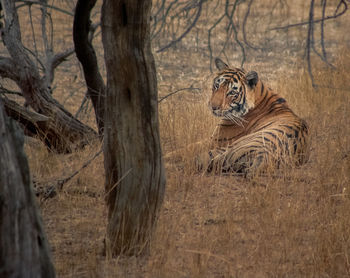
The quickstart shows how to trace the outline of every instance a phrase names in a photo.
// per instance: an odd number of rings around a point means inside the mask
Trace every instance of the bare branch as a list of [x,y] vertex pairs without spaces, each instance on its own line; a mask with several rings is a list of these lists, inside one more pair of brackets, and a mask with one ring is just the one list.
[[[105,86],[103,79],[99,71],[96,54],[89,38],[90,29],[91,29],[90,17],[91,9],[96,5],[96,0],[90,0],[86,1],[78,0],[75,12],[73,28],[73,37],[76,55],[83,67],[84,75],[87,87],[87,93],[93,104],[95,113],[96,120],[100,137],[102,138],[104,125],[104,110]],[[97,30],[94,25],[92,31]]]
[[236,10],[237,5],[239,1],[240,0],[236,0],[231,11],[231,13],[230,15],[228,9],[229,5],[229,0],[226,0],[225,10],[225,14],[229,21],[227,28],[228,31],[230,28],[231,27],[234,33],[234,38],[236,42],[239,46],[241,50],[242,54],[241,68],[243,66],[246,59],[245,49],[243,45],[238,38],[238,32],[235,25],[233,21],[233,16]]
[[15,91],[10,90],[5,88],[1,85],[0,86],[0,94],[9,95],[15,95],[23,97],[23,94],[21,92]]
[[257,47],[252,45],[252,44],[248,42],[247,38],[246,27],[248,18],[250,14],[252,3],[253,5],[254,0],[250,0],[248,4],[246,13],[245,13],[242,26],[243,40],[246,45],[251,48],[255,50],[262,49],[261,47]]
[[79,114],[83,111],[84,107],[88,100],[87,93],[86,93],[84,97],[80,106],[75,115],[76,118],[79,118]]
[[212,32],[217,26],[225,17],[225,14],[224,14],[209,28],[208,33],[208,47],[210,58],[210,69],[212,72],[212,62],[213,58],[211,44],[211,34]]
[[7,113],[11,118],[15,119],[23,125],[27,127],[29,123],[33,125],[37,124],[39,122],[45,122],[49,120],[49,118],[48,117],[33,111],[31,111],[24,107],[16,103],[16,102],[5,97],[0,97],[4,104]]
[[23,44],[22,47],[30,54],[31,54],[36,61],[41,67],[41,68],[44,72],[45,69],[45,65],[44,64],[36,53],[35,53],[30,49],[26,47]]
[[63,179],[61,179],[57,181],[59,191],[60,190],[62,190],[64,184],[66,183],[78,174],[82,170],[85,168],[94,160],[102,153],[103,149],[101,148],[94,156],[85,162],[84,163],[79,169],[75,171],[70,175],[67,177]]
[[50,55],[51,54],[52,56],[52,50],[53,52],[52,45],[53,44],[49,45],[49,44],[47,36],[46,23],[46,16],[48,15],[47,10],[47,1],[45,0],[40,0],[41,4],[42,2],[41,11],[41,25],[42,35],[44,47],[45,52],[48,57],[49,55],[49,59],[51,58]]
[[16,65],[12,59],[10,58],[4,57],[0,57],[0,76],[3,78],[8,78],[15,81],[16,83],[19,82],[18,69],[17,71]]
[[52,83],[54,76],[54,69],[53,71],[51,60],[52,62],[53,51],[52,42],[52,40],[50,45],[47,37],[46,18],[48,14],[46,4],[47,6],[47,1],[45,0],[39,0],[42,4],[41,9],[41,31],[44,46],[45,58],[45,60],[46,58],[44,70],[45,72],[44,76],[48,87]]
[[35,52],[35,56],[38,57],[38,51],[37,46],[35,33],[34,29],[33,20],[32,16],[31,5],[28,5],[28,10],[29,14],[30,24],[32,34],[34,50]]
[[162,102],[162,101],[171,96],[179,92],[187,90],[200,90],[200,88],[196,88],[191,86],[187,88],[183,88],[176,90],[175,91],[168,94],[167,95],[160,98],[159,97],[158,103]]
[[311,0],[309,12],[309,23],[307,39],[306,50],[307,63],[308,67],[308,71],[312,84],[313,87],[315,87],[314,76],[313,78],[311,63],[311,56],[310,54],[311,48],[314,42],[313,41],[313,30],[314,32],[313,25],[313,20],[314,4],[314,0]]
[[17,6],[17,8],[19,8],[26,5],[38,5],[42,6],[43,5],[47,8],[53,9],[65,14],[72,16],[74,16],[74,14],[66,10],[60,8],[53,5],[51,5],[44,3],[32,0],[18,0],[15,2],[20,3],[24,3]]
[[75,50],[74,47],[72,47],[62,52],[55,54],[52,59],[52,68],[55,69],[70,56],[73,54],[74,54]]
[[50,59],[47,60],[45,74],[46,79],[47,77],[48,84],[51,84],[53,82],[54,78],[55,69],[62,63],[70,56],[75,52],[75,49],[73,47],[61,52],[54,55],[49,55]]
[[196,24],[201,14],[202,9],[202,5],[205,0],[200,0],[198,4],[198,8],[197,13],[191,25],[184,31],[182,35],[179,36],[179,37],[168,44],[162,47],[156,51],[158,53],[163,51],[177,43],[183,39],[191,30]]
[[[348,8],[347,3],[343,0],[341,0],[338,5],[337,9],[334,15],[325,17],[320,19],[313,20],[313,23],[318,23],[324,21],[331,20],[341,16],[346,12]],[[281,30],[291,28],[298,27],[306,25],[309,25],[309,21],[305,21],[305,22],[296,23],[283,26],[276,27],[269,29],[270,31],[273,30]],[[341,4],[342,5],[344,6],[343,10],[338,13],[337,13],[340,8]]]
[[327,2],[327,0],[321,0],[322,9],[322,13],[321,30],[321,39],[322,55],[323,56],[325,61],[327,62],[327,54],[325,49],[324,40],[324,24],[325,14]]
[[[169,12],[174,4],[178,1],[176,0],[171,3],[170,3],[163,16],[160,20],[158,20],[158,14],[164,9],[164,5],[162,5],[160,9],[158,11],[153,18],[154,22],[153,27],[153,29],[151,33],[152,34],[151,37],[152,39],[156,37],[163,29],[166,21],[166,17],[168,16]],[[160,21],[162,22],[161,26],[158,29],[158,31],[156,31],[157,26],[159,21]]]
[[[52,97],[50,89],[40,75],[39,71],[35,64],[30,58],[27,51],[23,45],[21,39],[21,32],[15,2],[10,0],[1,0],[2,6],[4,13],[4,27],[2,31],[2,35],[3,41],[11,57],[11,62],[14,66],[15,71],[17,75],[13,79],[20,88],[26,101],[36,112],[44,115],[50,119],[48,121],[35,127],[38,133],[39,138],[43,141],[50,150],[61,152],[70,152],[75,148],[79,148],[85,145],[92,138],[96,138],[96,132],[90,127],[79,121],[56,100]],[[7,67],[9,64],[8,60],[1,59],[0,63]],[[12,76],[7,73],[7,77]]]

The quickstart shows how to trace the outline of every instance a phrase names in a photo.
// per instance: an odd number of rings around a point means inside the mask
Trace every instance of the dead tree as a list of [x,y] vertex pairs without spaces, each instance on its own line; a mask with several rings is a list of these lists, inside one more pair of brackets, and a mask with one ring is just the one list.
[[0,99],[0,267],[0,277],[55,277],[55,273],[50,254],[49,247],[43,228],[40,215],[37,206],[31,183],[28,164],[23,149],[23,142],[24,138],[23,133],[14,121],[7,118],[4,112],[2,101]]
[[[8,78],[12,80],[17,84],[21,91],[21,95],[25,98],[26,104],[32,108],[35,112],[43,116],[40,121],[33,120],[27,117],[25,122],[21,121],[25,116],[22,114],[28,114],[28,109],[19,105],[14,109],[5,102],[6,110],[11,111],[11,116],[21,123],[27,135],[34,135],[41,139],[50,149],[59,152],[70,152],[73,148],[83,146],[97,135],[93,129],[85,125],[75,118],[59,103],[52,97],[51,90],[51,83],[53,79],[54,70],[67,56],[74,52],[74,50],[69,50],[53,56],[52,49],[45,42],[45,47],[47,55],[44,70],[44,75],[40,75],[39,71],[35,63],[29,54],[28,50],[22,44],[20,27],[15,2],[10,0],[1,0],[4,17],[4,24],[1,28],[1,34],[3,42],[8,51],[10,57],[0,57],[0,76],[3,78]],[[43,15],[42,25],[45,30],[45,13],[43,11]],[[30,130],[26,129],[29,121]]]
[[84,75],[87,87],[87,94],[91,100],[94,108],[96,120],[100,137],[103,135],[104,121],[104,111],[105,85],[102,77],[99,71],[96,54],[91,42],[91,35],[90,29],[95,27],[90,23],[90,13],[96,2],[96,0],[87,0],[89,1],[78,0],[75,11],[73,30],[73,36],[76,54],[83,67]]
[[157,90],[156,70],[153,56],[151,51],[149,18],[152,0],[104,0],[102,8],[102,34],[107,72],[106,106],[105,115],[104,150],[106,178],[106,197],[108,209],[107,249],[113,256],[122,254],[135,255],[142,253],[147,249],[164,193],[165,181],[161,152],[158,123]]

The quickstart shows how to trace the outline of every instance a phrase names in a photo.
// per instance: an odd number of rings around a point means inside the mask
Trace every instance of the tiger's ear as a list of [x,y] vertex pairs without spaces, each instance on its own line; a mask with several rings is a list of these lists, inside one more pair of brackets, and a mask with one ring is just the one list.
[[230,67],[219,58],[216,58],[215,60],[215,64],[218,70],[221,71],[225,69],[227,69]]
[[258,76],[257,72],[253,71],[251,71],[246,74],[246,79],[249,87],[252,89],[255,87],[258,82]]

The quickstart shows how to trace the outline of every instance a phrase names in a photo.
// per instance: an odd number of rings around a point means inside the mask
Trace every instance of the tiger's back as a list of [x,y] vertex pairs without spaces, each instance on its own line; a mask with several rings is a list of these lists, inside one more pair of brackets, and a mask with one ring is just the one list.
[[230,68],[218,58],[216,64],[220,72],[214,80],[213,93],[209,102],[214,115],[221,117],[221,121],[216,128],[212,137],[210,150],[211,162],[208,169],[223,172],[253,173],[264,171],[268,168],[278,168],[281,164],[300,165],[306,162],[308,157],[308,128],[306,122],[298,117],[288,106],[285,100],[264,85],[255,72],[246,73],[240,69]]

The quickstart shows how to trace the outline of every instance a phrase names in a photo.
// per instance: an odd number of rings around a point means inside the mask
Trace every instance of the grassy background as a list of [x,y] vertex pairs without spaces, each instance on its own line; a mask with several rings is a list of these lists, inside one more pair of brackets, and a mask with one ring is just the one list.
[[[320,85],[317,89],[312,87],[303,58],[307,26],[280,32],[266,30],[270,27],[306,20],[308,15],[308,4],[304,1],[295,1],[287,9],[284,5],[271,11],[274,4],[282,2],[270,0],[252,8],[248,32],[251,43],[267,47],[262,51],[248,50],[245,69],[257,71],[262,79],[284,97],[295,112],[309,123],[311,134],[311,156],[309,162],[301,168],[283,169],[273,177],[257,177],[250,182],[240,177],[198,175],[193,170],[193,153],[189,152],[178,161],[166,160],[167,185],[165,198],[155,235],[152,239],[149,257],[143,259],[131,258],[105,258],[102,253],[107,216],[104,200],[104,174],[102,154],[63,187],[55,198],[39,201],[52,250],[58,277],[348,277],[350,273],[350,198],[349,194],[350,164],[350,87],[350,44],[346,34],[350,22],[348,15],[326,24],[326,45],[330,59],[337,68],[333,71],[313,55],[313,67],[316,83]],[[207,104],[211,79],[209,54],[206,47],[207,29],[221,14],[209,4],[204,10],[197,27],[179,44],[165,52],[155,53],[157,68],[159,95],[163,96],[183,88],[200,88],[184,90],[165,99],[159,104],[160,128],[163,150],[165,154],[210,136],[217,121],[210,113]],[[99,142],[93,142],[84,150],[67,155],[50,154],[40,142],[28,139],[26,147],[33,179],[46,186],[78,169],[102,147]],[[73,56],[55,71],[54,94],[73,114],[78,110],[86,89],[79,64]],[[56,52],[72,45],[72,17],[52,11]],[[219,25],[213,33],[213,55],[220,55],[235,67],[240,65],[241,55],[238,46],[231,42],[224,55],[219,52],[226,38],[225,25]],[[24,43],[33,50],[33,39],[28,17],[28,10],[22,9],[20,13]],[[103,53],[99,35],[94,41],[102,73],[104,74]],[[91,105],[79,117],[85,123],[95,126]],[[169,40],[169,34],[156,38],[153,42],[155,51]],[[33,16],[34,27],[40,26],[40,16]],[[93,14],[95,22],[100,16],[98,7]],[[40,53],[40,33],[37,32],[37,47]],[[238,16],[245,13],[242,9],[236,16],[237,23],[243,20]],[[14,86],[6,79],[3,84]],[[66,7],[64,2],[54,3]],[[271,42],[268,49],[266,39]]]

